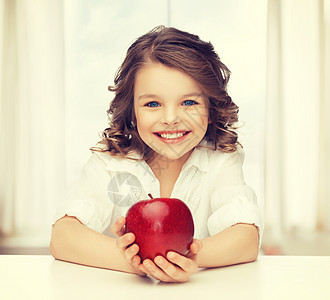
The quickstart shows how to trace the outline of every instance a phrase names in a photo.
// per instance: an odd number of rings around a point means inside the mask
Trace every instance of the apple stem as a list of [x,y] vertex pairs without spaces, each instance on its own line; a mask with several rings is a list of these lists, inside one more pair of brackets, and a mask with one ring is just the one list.
[[153,198],[153,197],[150,192],[148,195],[152,200]]

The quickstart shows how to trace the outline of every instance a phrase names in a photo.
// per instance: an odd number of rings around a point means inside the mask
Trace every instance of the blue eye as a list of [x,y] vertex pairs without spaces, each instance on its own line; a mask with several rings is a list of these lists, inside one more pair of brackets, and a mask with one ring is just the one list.
[[191,106],[197,104],[197,102],[193,100],[185,100],[182,104],[182,105],[187,106]]
[[155,101],[152,101],[147,103],[146,102],[145,106],[152,107],[158,107],[159,105],[159,103]]

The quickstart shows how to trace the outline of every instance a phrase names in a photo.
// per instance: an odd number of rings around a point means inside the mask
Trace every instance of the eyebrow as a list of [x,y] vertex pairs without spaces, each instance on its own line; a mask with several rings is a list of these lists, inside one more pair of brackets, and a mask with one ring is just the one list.
[[154,94],[142,94],[144,95],[140,95],[138,98],[138,100],[152,98],[157,98],[158,96]]
[[[193,92],[191,93],[185,94],[180,97],[180,98],[195,97],[200,97],[204,94],[201,92],[202,93],[197,92]],[[138,98],[138,100],[145,99],[154,98],[158,98],[160,97],[155,94],[151,94],[145,93],[147,94],[140,95]]]

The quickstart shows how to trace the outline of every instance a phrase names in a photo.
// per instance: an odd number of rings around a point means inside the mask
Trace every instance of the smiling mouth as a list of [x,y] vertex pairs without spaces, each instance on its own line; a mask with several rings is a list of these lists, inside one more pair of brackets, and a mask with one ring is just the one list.
[[154,132],[155,135],[163,139],[170,140],[176,140],[181,138],[185,136],[191,132],[192,131],[176,131],[172,132],[168,131],[162,131],[160,132]]

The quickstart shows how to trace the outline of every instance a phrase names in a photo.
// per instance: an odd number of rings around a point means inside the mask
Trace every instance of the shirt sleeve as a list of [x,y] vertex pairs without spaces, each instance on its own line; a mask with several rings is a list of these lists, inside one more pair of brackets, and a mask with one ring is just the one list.
[[261,213],[259,209],[256,195],[252,188],[245,184],[242,168],[244,157],[244,153],[241,149],[236,152],[229,155],[215,174],[215,183],[211,192],[211,214],[208,220],[208,229],[211,236],[229,227],[239,223],[253,224],[258,228],[259,236],[259,248],[261,244],[263,231],[263,222]]
[[110,222],[114,204],[108,197],[107,192],[107,188],[109,181],[109,175],[106,170],[105,163],[100,156],[100,154],[94,152],[84,167],[81,175],[78,181],[69,194],[66,200],[60,204],[53,219],[53,224],[59,219],[66,215],[75,217],[82,223],[90,228],[99,232],[102,232],[106,229]]

